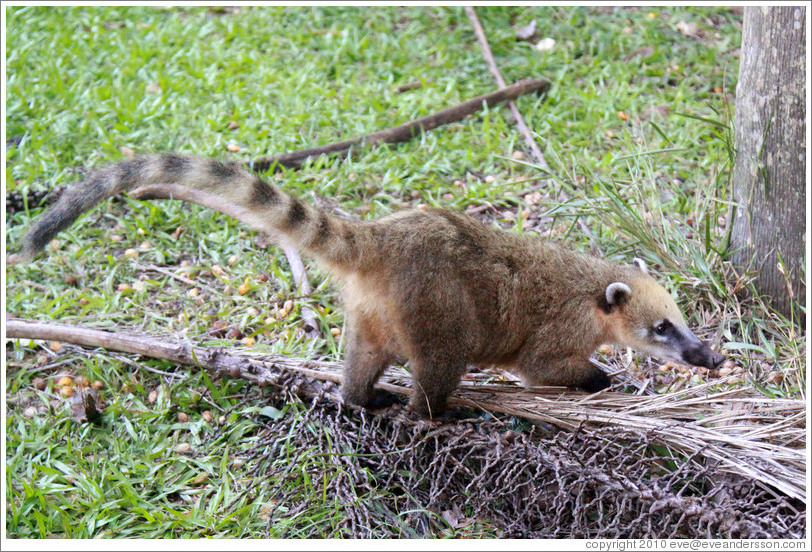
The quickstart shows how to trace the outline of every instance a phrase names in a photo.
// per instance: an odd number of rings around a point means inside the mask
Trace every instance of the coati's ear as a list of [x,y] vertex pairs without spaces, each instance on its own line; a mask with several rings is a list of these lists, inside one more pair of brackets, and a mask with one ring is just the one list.
[[620,282],[615,282],[608,285],[605,292],[606,300],[609,310],[621,305],[628,301],[631,295],[631,289],[627,284]]
[[648,274],[648,269],[646,264],[645,261],[639,258],[634,258],[633,261],[634,266],[639,270],[645,274]]

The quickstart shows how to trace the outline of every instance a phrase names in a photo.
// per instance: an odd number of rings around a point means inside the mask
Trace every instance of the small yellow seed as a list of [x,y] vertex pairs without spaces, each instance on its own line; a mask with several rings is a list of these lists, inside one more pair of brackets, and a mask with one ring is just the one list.
[[186,423],[189,419],[187,414],[183,412],[178,412],[177,417],[178,422],[182,423]]
[[104,383],[98,379],[91,384],[93,388],[99,390],[103,388],[104,387]]
[[62,376],[64,377],[59,378],[56,385],[60,387],[69,386],[73,386],[73,379],[67,376]]
[[193,298],[198,296],[199,295],[199,291],[197,288],[193,288],[188,291],[188,296]]
[[256,342],[255,338],[248,336],[246,337],[245,337],[241,340],[242,344],[248,347],[249,347],[253,346]]
[[137,257],[139,253],[136,249],[131,248],[126,250],[125,249],[124,256],[128,258],[133,258]]
[[89,385],[89,381],[87,377],[83,376],[78,376],[75,380],[76,387],[77,386],[82,387],[86,387]]
[[63,347],[61,343],[57,341],[53,341],[49,344],[51,349],[55,352],[56,352],[60,351]]
[[149,402],[154,404],[157,400],[158,396],[158,391],[154,390],[149,393],[148,398]]
[[126,283],[120,283],[118,287],[118,291],[121,292],[127,291],[132,289],[130,285]]
[[190,451],[192,446],[188,443],[181,443],[176,446],[174,450],[179,453],[186,453]]
[[207,410],[202,412],[202,417],[207,423],[211,423],[213,420],[213,415],[211,411]]
[[74,388],[70,387],[65,386],[67,387],[62,387],[60,390],[61,395],[66,398],[71,396],[73,393],[73,389]]
[[240,146],[236,144],[231,143],[227,145],[227,150],[231,152],[237,152],[241,150],[241,148]]
[[250,278],[246,278],[243,284],[240,285],[237,291],[240,295],[244,295],[248,293],[249,289]]
[[334,328],[331,328],[331,334],[334,336],[339,336],[341,333],[341,329],[336,327],[332,327]]
[[212,266],[211,270],[213,274],[219,277],[223,274],[223,269],[220,265],[216,264]]

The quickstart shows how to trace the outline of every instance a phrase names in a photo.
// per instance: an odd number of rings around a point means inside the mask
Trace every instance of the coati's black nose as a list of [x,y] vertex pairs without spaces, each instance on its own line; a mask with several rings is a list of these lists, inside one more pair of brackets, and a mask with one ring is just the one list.
[[702,366],[709,369],[713,369],[726,360],[725,356],[712,350],[706,345],[700,342],[699,344],[686,350],[683,354],[683,360],[688,363],[695,366]]
[[715,368],[721,364],[725,361],[727,357],[719,353],[712,351],[712,356],[711,361],[713,366],[710,368]]

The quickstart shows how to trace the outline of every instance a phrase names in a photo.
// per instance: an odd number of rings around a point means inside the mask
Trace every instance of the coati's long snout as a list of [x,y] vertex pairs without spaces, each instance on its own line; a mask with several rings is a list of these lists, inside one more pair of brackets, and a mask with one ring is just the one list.
[[533,236],[522,236],[496,228],[465,215],[441,209],[409,210],[371,221],[341,220],[288,194],[238,164],[172,154],[141,156],[92,171],[84,181],[69,188],[30,228],[22,241],[22,249],[8,260],[27,263],[60,231],[68,227],[82,214],[112,195],[152,184],[172,184],[207,192],[243,209],[239,220],[283,238],[315,259],[338,278],[346,308],[346,347],[342,394],[346,401],[362,406],[376,406],[374,386],[386,367],[398,358],[406,358],[414,380],[410,405],[423,418],[441,414],[469,365],[500,365],[520,375],[527,385],[570,386],[597,392],[611,384],[607,376],[589,363],[589,356],[603,343],[614,343],[656,356],[713,368],[725,358],[707,347],[688,328],[671,295],[650,276],[642,260],[629,267],[572,251]]
[[712,349],[693,334],[693,332],[687,331],[688,335],[683,337],[683,347],[681,355],[681,359],[684,363],[695,366],[701,366],[710,369],[714,369],[726,360],[725,356],[712,350]]

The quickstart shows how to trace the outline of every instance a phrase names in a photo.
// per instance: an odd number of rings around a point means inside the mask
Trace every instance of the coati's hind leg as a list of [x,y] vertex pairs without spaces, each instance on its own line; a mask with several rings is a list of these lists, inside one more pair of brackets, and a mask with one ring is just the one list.
[[440,353],[424,357],[410,358],[409,365],[413,378],[413,386],[410,404],[413,411],[422,418],[438,418],[447,408],[447,401],[452,392],[457,388],[459,382],[467,367],[464,362],[448,358]]
[[392,356],[387,352],[383,343],[376,339],[377,335],[368,322],[364,320],[355,321],[348,317],[348,327],[345,360],[341,388],[341,394],[345,401],[360,406],[370,408],[381,408],[393,404],[396,400],[394,395],[381,390],[375,390],[374,385],[384,370],[393,360]]

